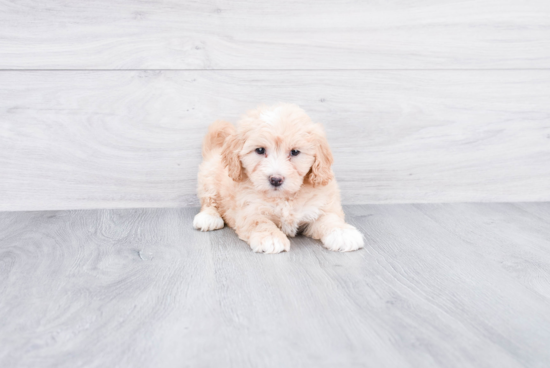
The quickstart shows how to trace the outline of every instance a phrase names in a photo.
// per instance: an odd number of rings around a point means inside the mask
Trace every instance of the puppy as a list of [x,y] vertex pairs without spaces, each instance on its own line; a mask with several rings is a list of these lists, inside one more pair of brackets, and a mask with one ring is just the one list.
[[240,121],[237,129],[229,122],[217,121],[211,125],[203,143],[203,161],[199,168],[198,181],[198,194],[201,204],[201,212],[194,217],[193,227],[204,232],[224,228],[224,222],[234,229],[240,238],[248,243],[254,252],[277,253],[290,250],[289,237],[293,237],[299,232],[321,241],[324,247],[333,251],[353,251],[363,247],[363,235],[354,227],[345,222],[338,187],[331,168],[333,157],[321,125],[313,123],[306,113],[296,105],[282,104],[270,107],[260,107],[247,113]]

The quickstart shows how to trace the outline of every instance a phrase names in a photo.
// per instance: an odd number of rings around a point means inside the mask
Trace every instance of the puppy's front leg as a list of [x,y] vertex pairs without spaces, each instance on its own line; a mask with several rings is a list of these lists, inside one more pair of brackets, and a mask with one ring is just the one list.
[[264,217],[251,219],[247,218],[241,218],[236,225],[236,231],[239,237],[248,243],[254,252],[267,253],[278,253],[289,250],[290,246],[290,241],[282,231],[270,220]]
[[324,247],[332,251],[337,251],[344,252],[357,250],[364,247],[364,242],[363,235],[354,227],[346,223],[342,217],[334,213],[326,213],[309,225],[304,232],[305,235],[322,241]]

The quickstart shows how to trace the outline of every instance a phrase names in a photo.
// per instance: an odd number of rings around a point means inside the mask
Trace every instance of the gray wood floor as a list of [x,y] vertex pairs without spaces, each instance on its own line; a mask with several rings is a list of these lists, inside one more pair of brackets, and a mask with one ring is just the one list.
[[366,234],[366,249],[346,254],[327,252],[317,242],[300,237],[293,240],[290,253],[276,255],[253,254],[229,228],[207,234],[192,230],[191,221],[196,209],[151,209],[26,212],[0,212],[0,367],[202,367],[223,366],[244,367],[548,367],[550,355],[550,203],[521,203],[517,204],[480,204],[366,205],[345,207],[349,221]]

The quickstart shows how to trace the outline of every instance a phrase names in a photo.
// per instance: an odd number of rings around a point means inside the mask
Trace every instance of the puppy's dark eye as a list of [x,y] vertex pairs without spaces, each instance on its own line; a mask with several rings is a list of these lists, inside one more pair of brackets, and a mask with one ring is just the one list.
[[300,154],[300,151],[298,150],[293,150],[295,149],[291,150],[291,152],[290,152],[292,156],[296,156]]
[[254,151],[257,153],[262,155],[265,154],[265,149],[263,148],[258,148]]

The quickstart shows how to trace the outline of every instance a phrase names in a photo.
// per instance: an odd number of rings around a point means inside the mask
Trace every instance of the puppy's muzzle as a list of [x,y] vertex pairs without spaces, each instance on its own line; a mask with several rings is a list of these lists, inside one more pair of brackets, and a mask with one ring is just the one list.
[[270,184],[275,187],[278,187],[282,185],[284,181],[284,178],[280,176],[272,176],[270,177],[269,178]]

